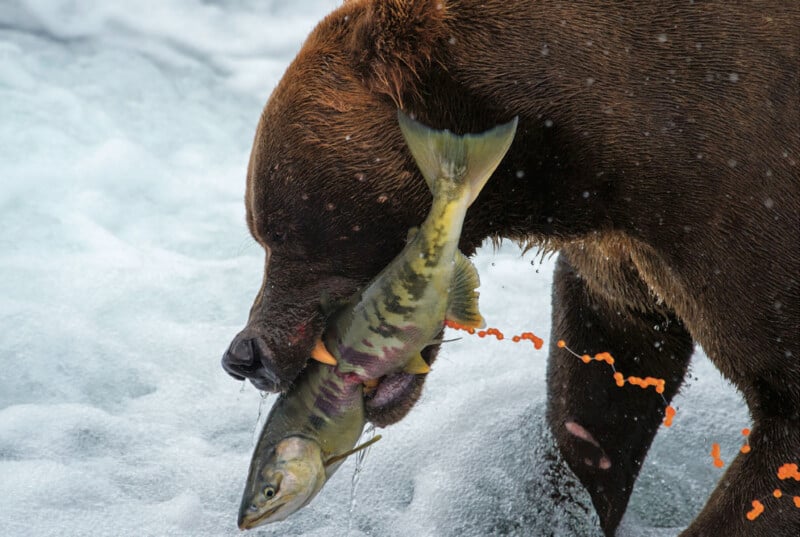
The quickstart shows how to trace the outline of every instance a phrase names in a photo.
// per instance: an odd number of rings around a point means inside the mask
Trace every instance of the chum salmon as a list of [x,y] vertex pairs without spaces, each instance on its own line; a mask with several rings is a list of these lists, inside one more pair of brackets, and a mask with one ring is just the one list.
[[271,410],[254,451],[237,522],[241,529],[250,529],[266,523],[282,520],[309,503],[347,456],[367,446],[355,447],[365,425],[364,395],[365,385],[374,385],[381,377],[401,371],[423,375],[431,369],[419,353],[439,338],[446,319],[465,327],[481,327],[485,324],[478,308],[478,274],[472,263],[457,249],[465,214],[508,150],[516,133],[517,119],[480,134],[459,136],[445,130],[436,132],[398,111],[398,120],[403,136],[433,195],[432,208],[421,226],[410,230],[405,248],[371,282],[331,315],[323,334],[312,354],[313,358],[289,391],[281,395]]

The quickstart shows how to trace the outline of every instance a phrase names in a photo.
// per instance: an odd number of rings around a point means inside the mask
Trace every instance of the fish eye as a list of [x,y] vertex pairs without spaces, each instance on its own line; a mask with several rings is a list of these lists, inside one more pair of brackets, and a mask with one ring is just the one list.
[[263,493],[264,497],[268,499],[270,499],[274,497],[277,492],[277,490],[273,487],[268,485],[264,488]]

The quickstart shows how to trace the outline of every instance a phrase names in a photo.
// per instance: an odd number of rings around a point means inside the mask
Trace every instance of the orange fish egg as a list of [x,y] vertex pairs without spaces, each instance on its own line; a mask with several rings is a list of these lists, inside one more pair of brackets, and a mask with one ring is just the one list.
[[668,405],[666,408],[666,413],[665,417],[664,422],[663,422],[666,427],[671,427],[672,423],[674,417],[676,412],[674,408],[673,407]]
[[763,513],[764,507],[762,503],[755,499],[752,503],[753,509],[746,514],[747,519],[751,521],[755,520],[759,516]]
[[798,465],[793,463],[787,463],[779,467],[777,474],[779,479],[783,480],[792,479],[800,481],[800,473],[798,470]]
[[714,442],[712,445],[711,455],[713,459],[713,463],[715,467],[720,468],[724,467],[724,461],[720,457],[720,444]]
[[[505,335],[499,329],[492,327],[477,331],[475,328],[469,328],[450,320],[445,320],[444,325],[453,329],[465,331],[471,335],[476,335],[481,338],[485,338],[487,336],[493,336],[498,340],[505,340]],[[544,341],[531,332],[523,332],[522,334],[516,335],[511,338],[513,342],[518,343],[523,340],[530,340],[538,351],[543,345]]]

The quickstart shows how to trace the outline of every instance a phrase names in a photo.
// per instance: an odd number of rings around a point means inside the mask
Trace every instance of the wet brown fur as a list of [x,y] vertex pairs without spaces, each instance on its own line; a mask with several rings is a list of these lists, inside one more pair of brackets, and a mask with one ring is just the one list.
[[[558,3],[461,0],[382,1],[352,0],[330,15],[314,30],[270,98],[259,123],[248,173],[246,203],[249,229],[267,252],[265,278],[242,336],[260,342],[260,360],[228,370],[259,382],[271,370],[278,379],[261,387],[284,390],[302,368],[325,319],[319,296],[346,297],[373,277],[403,246],[407,229],[424,219],[431,196],[404,145],[394,117],[399,106],[434,127],[475,133],[519,115],[521,123],[512,149],[467,215],[461,247],[469,255],[486,239],[506,238],[560,252],[553,293],[553,339],[565,338],[578,352],[611,351],[627,373],[667,377],[671,399],[684,377],[694,342],[699,342],[718,369],[742,391],[753,417],[752,452],[735,459],[703,511],[682,536],[787,536],[800,534],[800,510],[769,508],[754,524],[743,518],[751,500],[772,492],[777,465],[800,460],[800,92],[800,3],[780,0],[748,3],[634,2],[615,4],[588,1]],[[635,391],[621,390],[553,346],[548,369],[549,422],[565,459],[591,493],[605,532],[612,536],[624,512],[635,478],[663,414],[662,404]],[[587,447],[563,429],[569,419],[590,430],[612,462],[610,471],[585,466]],[[376,424],[400,420],[418,398],[423,380],[416,377],[411,391],[369,410]],[[785,494],[800,494],[793,483],[783,483]]]

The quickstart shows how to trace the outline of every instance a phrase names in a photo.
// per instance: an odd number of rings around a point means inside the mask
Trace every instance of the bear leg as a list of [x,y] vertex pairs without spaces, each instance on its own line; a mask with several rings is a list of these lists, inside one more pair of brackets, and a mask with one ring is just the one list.
[[800,535],[800,474],[797,466],[800,455],[800,421],[783,417],[757,418],[749,436],[750,451],[738,455],[722,477],[705,506],[692,524],[682,533],[680,537],[709,537],[721,535],[728,537],[795,537]]
[[[548,422],[564,459],[589,492],[606,536],[613,536],[625,511],[634,483],[646,454],[665,414],[665,400],[669,402],[682,383],[693,349],[692,340],[684,326],[667,310],[648,313],[610,301],[588,287],[586,278],[625,273],[626,279],[637,278],[632,268],[620,264],[615,271],[579,275],[563,251],[558,260],[554,280],[552,333],[548,366]],[[665,380],[663,398],[652,388],[644,389],[631,385],[617,386],[610,364],[594,360],[586,363],[555,343],[563,339],[569,348],[580,354],[612,353],[615,368],[626,376],[657,377]],[[572,256],[583,255],[572,251]]]

